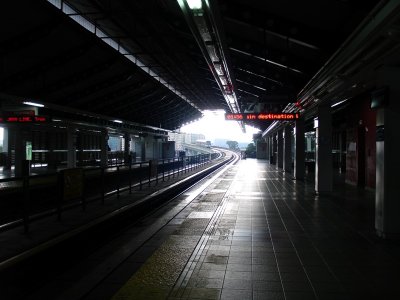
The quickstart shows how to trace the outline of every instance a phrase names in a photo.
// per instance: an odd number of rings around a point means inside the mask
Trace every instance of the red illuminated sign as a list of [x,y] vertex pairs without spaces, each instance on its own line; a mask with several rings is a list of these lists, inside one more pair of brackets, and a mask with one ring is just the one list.
[[0,123],[44,123],[48,122],[48,118],[45,116],[36,116],[20,115],[22,116],[16,115],[18,116],[8,116],[0,117]]
[[280,120],[294,120],[299,119],[300,115],[297,113],[228,113],[226,114],[225,115],[225,119],[228,120],[242,121],[249,120],[263,120],[267,121]]

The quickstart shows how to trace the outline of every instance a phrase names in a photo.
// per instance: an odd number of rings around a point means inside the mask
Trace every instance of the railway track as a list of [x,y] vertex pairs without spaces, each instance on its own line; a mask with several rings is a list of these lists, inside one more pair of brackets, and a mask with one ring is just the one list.
[[[4,299],[39,299],[41,294],[41,286],[45,286],[49,279],[71,265],[80,261],[85,265],[85,258],[92,253],[103,247],[116,237],[121,237],[125,232],[140,227],[142,220],[163,210],[169,212],[167,218],[151,228],[143,228],[145,233],[141,233],[141,241],[122,254],[103,262],[101,267],[95,271],[95,276],[87,274],[90,282],[86,279],[83,287],[79,285],[64,291],[65,299],[81,299],[124,262],[130,256],[167,225],[176,215],[180,213],[214,181],[219,176],[240,159],[236,153],[227,152],[224,161],[217,165],[206,169],[183,179],[167,188],[159,190],[130,205],[122,207],[78,229],[55,238],[35,248],[10,258],[0,264],[0,294],[10,296]],[[176,207],[169,205],[178,199],[182,202]],[[69,298],[74,294],[80,297]],[[36,270],[41,270],[39,275]]]

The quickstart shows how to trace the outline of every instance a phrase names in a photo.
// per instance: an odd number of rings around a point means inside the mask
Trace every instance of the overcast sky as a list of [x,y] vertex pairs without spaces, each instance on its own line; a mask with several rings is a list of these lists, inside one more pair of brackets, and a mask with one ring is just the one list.
[[217,138],[233,140],[240,142],[245,142],[249,143],[252,142],[252,138],[254,133],[260,132],[259,130],[254,128],[255,127],[246,126],[246,133],[243,133],[237,121],[226,121],[224,116],[225,112],[223,111],[203,111],[204,115],[202,119],[184,126],[181,129],[182,132],[193,133],[200,133],[205,135],[206,140],[210,140],[212,141]]

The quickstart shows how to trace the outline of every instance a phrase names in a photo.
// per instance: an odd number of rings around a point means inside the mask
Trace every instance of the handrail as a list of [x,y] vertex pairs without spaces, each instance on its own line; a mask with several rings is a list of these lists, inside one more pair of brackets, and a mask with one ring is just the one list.
[[[43,174],[36,174],[28,176],[13,177],[0,179],[0,183],[9,182],[15,182],[16,184],[10,187],[9,191],[23,193],[23,206],[18,208],[22,213],[22,220],[6,221],[9,223],[0,224],[0,231],[23,224],[26,233],[29,232],[29,225],[32,220],[43,214],[48,215],[43,209],[43,206],[35,209],[40,211],[32,213],[32,197],[31,192],[33,187],[39,184],[33,181],[38,178],[56,178],[55,182],[44,182],[50,188],[56,188],[58,195],[46,195],[46,201],[50,202],[55,197],[56,206],[51,210],[50,214],[56,213],[59,220],[62,216],[62,211],[71,207],[82,206],[82,210],[86,210],[88,201],[100,200],[103,205],[106,197],[114,196],[120,197],[120,192],[128,190],[132,194],[132,187],[137,187],[141,190],[145,183],[150,186],[154,181],[157,185],[159,180],[164,181],[172,175],[172,179],[185,173],[203,166],[212,161],[221,157],[221,153],[214,153],[212,154],[203,154],[173,158],[162,159],[158,160],[154,173],[152,173],[152,167],[153,161],[139,162],[115,166],[86,168],[77,168],[83,171],[82,186],[93,184],[93,179],[97,178],[101,178],[101,184],[96,184],[97,190],[93,190],[94,194],[89,195],[83,191],[81,196],[76,198],[73,203],[65,203],[62,198],[60,180],[62,171]],[[127,177],[121,176],[122,172],[129,173]],[[89,174],[94,171],[99,171],[97,175]],[[105,180],[105,177],[113,175],[110,180]],[[16,203],[19,201],[12,201]]]

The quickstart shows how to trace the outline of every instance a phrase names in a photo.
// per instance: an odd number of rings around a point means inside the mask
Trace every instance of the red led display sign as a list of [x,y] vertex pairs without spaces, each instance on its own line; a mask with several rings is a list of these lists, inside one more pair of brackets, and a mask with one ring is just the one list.
[[225,115],[225,119],[228,120],[242,121],[249,120],[264,120],[268,121],[279,120],[294,120],[299,119],[300,115],[297,113],[228,113],[226,114]]
[[0,117],[0,123],[45,123],[49,121],[47,117],[45,116],[38,116],[20,115],[22,116],[16,115],[18,116],[8,116]]

